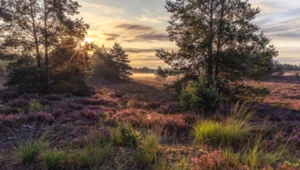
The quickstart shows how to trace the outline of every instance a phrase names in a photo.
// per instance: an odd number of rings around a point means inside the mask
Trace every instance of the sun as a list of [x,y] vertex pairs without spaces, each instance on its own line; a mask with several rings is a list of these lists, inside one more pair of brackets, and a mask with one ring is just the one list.
[[92,38],[86,37],[85,36],[84,41],[81,42],[81,46],[83,46],[87,43],[91,43],[92,42]]

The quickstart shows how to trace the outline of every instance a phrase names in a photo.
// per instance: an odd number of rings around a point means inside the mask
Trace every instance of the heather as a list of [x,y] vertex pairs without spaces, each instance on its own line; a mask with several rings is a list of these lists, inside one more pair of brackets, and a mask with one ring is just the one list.
[[[147,1],[147,7],[140,11],[146,14],[139,17],[137,13],[125,20],[127,6],[141,3],[142,0],[124,5],[115,4],[114,0],[108,2],[117,6],[112,8],[99,2],[92,5],[74,0],[8,0],[0,2],[0,169],[11,170],[132,170],[295,170],[300,168],[300,90],[299,67],[288,64],[281,64],[274,58],[279,55],[275,46],[271,45],[270,33],[264,34],[260,27],[264,23],[255,18],[261,11],[253,6],[262,5],[243,0],[166,0],[165,9],[169,14],[168,23],[164,17],[155,17],[157,11],[146,8],[154,1]],[[107,16],[96,25],[89,26],[79,14],[81,6],[85,9],[84,15],[99,8],[99,13],[122,14],[111,23],[106,21]],[[155,27],[164,23],[169,25],[163,32]],[[157,42],[166,42],[170,40],[174,44],[172,48]],[[99,46],[102,41],[115,44],[110,48],[106,45]],[[90,15],[88,20],[91,25],[95,19],[94,15]],[[146,66],[142,68],[133,68],[142,63]],[[264,15],[270,15],[267,11],[262,11]],[[267,22],[271,28],[273,20]],[[129,22],[130,18],[138,21]],[[101,36],[101,42],[96,38]]]

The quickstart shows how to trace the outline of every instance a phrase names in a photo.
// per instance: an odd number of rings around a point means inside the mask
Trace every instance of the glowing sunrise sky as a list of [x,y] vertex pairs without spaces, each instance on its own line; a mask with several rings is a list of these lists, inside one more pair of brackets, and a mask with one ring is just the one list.
[[[155,68],[159,65],[167,67],[164,63],[155,56],[155,49],[176,49],[176,46],[168,40],[166,29],[168,23],[169,15],[164,7],[166,0],[78,0],[82,6],[80,15],[90,27],[86,41],[92,41],[100,46],[103,44],[107,47],[111,47],[115,42],[120,43],[128,54],[133,67],[141,67],[145,66]],[[277,58],[281,63],[300,64],[300,0],[294,0],[284,1],[282,0],[250,0],[249,2],[255,7],[260,7],[261,12],[255,21],[262,29],[267,36],[272,39],[271,44],[275,45],[280,54]]]

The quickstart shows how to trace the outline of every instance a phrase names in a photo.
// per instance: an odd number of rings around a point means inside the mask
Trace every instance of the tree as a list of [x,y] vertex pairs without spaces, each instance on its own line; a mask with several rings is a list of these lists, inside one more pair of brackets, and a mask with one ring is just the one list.
[[118,77],[118,79],[126,80],[130,79],[129,76],[132,75],[129,71],[130,70],[133,68],[129,65],[130,62],[128,58],[128,56],[122,48],[118,43],[115,43],[112,49],[111,50],[112,59],[115,63],[115,67],[112,69],[116,70]]
[[115,43],[115,44],[112,49],[108,49],[103,46],[94,52],[93,58],[96,60],[95,71],[95,75],[97,78],[100,77],[107,79],[114,80],[128,80],[131,78],[128,76],[133,75],[128,71],[132,69],[129,65],[130,61],[129,62],[128,56],[119,44]]
[[54,52],[64,44],[64,40],[71,37],[76,41],[72,41],[78,46],[83,42],[89,26],[82,21],[82,19],[72,19],[71,16],[79,13],[78,9],[80,6],[77,1],[69,0],[7,0],[1,1],[0,18],[5,22],[0,25],[0,29],[6,33],[6,34],[2,36],[3,41],[1,50],[6,56],[11,55],[14,59],[23,58],[29,55],[33,57],[36,61],[36,70],[39,75],[37,80],[46,91],[48,90],[49,84],[52,81],[50,75],[50,66],[54,63],[49,63]]
[[158,66],[158,67],[155,73],[156,79],[157,80],[167,80],[165,79],[169,76],[167,76],[167,71],[165,71],[160,67],[162,66]]
[[260,11],[252,8],[248,1],[240,0],[168,0],[166,3],[166,8],[171,14],[171,19],[167,28],[170,40],[176,43],[179,48],[177,52],[173,51],[169,52],[162,49],[156,52],[157,57],[163,60],[173,68],[187,75],[191,79],[195,80],[202,75],[206,76],[209,84],[211,84],[221,78],[233,81],[240,80],[247,77],[258,79],[272,72],[273,62],[273,58],[278,54],[274,47],[269,45],[270,39],[266,38],[263,33],[257,34],[259,27],[251,22]]

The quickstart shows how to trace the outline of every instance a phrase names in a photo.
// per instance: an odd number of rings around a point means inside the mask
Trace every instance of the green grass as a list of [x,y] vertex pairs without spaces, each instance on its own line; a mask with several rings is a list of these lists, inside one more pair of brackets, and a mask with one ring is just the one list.
[[58,152],[54,151],[48,150],[46,151],[41,154],[44,161],[47,169],[50,170],[54,170],[59,169],[60,165],[65,161],[67,160],[67,156],[65,152],[63,151],[56,151]]
[[44,110],[44,109],[39,100],[35,99],[31,99],[33,100],[30,100],[29,105],[29,112],[43,112]]
[[85,146],[83,150],[82,150],[77,153],[76,154],[75,158],[73,157],[77,163],[79,163],[81,167],[85,167],[94,170],[100,169],[100,166],[104,164],[107,160],[112,151],[113,148],[111,143],[107,143],[102,145],[96,146],[89,145]]
[[233,107],[229,117],[224,121],[223,122],[219,122],[211,120],[206,120],[196,123],[193,128],[193,133],[192,133],[195,138],[195,141],[199,143],[211,143],[217,145],[221,145],[225,146],[230,145],[243,140],[248,136],[251,130],[251,126],[249,126],[247,122],[251,117],[253,113],[252,112],[248,112],[248,109],[245,104],[239,104],[239,103]]
[[14,152],[16,158],[21,160],[24,162],[31,162],[45,149],[49,146],[47,142],[46,143],[40,140],[31,140],[33,141],[28,141],[22,142],[17,145],[17,147],[15,147]]
[[142,140],[141,145],[138,149],[138,162],[140,166],[144,167],[149,165],[155,161],[157,154],[159,143],[159,135],[155,134],[152,134],[148,135]]

